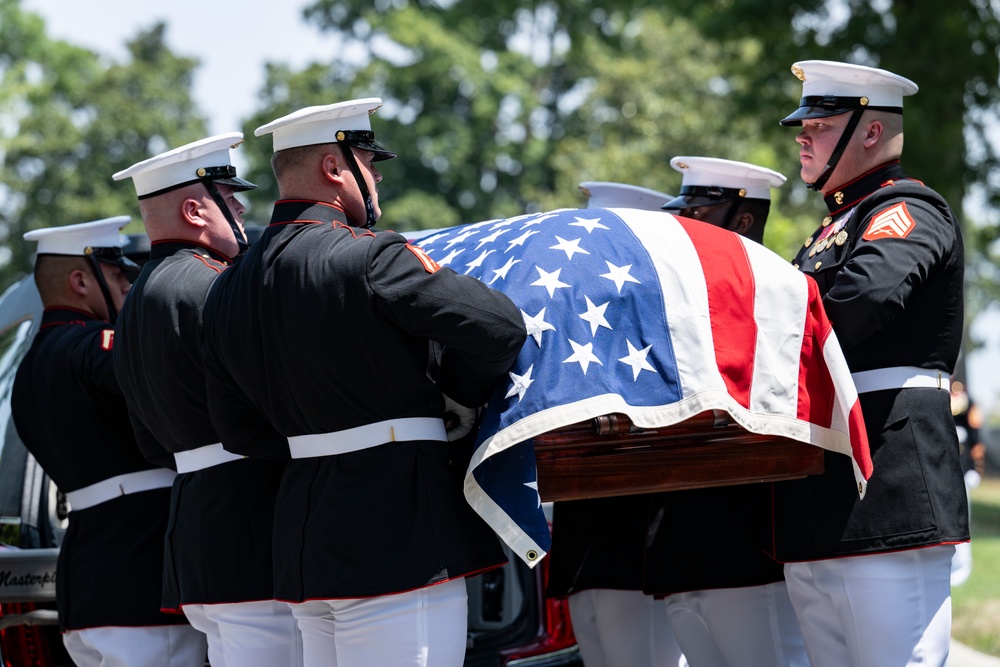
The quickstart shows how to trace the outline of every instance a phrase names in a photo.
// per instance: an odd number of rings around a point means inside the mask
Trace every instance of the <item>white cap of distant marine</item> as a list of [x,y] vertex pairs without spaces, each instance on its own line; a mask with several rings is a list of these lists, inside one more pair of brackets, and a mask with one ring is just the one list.
[[586,181],[579,184],[579,189],[588,199],[586,206],[590,208],[632,208],[644,210],[659,210],[663,203],[671,199],[671,195],[634,185],[614,182],[604,182]]

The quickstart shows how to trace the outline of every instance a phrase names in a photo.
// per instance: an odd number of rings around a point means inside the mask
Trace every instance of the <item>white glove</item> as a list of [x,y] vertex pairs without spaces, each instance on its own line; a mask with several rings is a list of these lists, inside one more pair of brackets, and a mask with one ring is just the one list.
[[447,437],[449,441],[455,441],[467,435],[472,429],[474,425],[478,414],[478,410],[474,408],[468,408],[456,402],[446,395],[442,395],[445,403],[445,421],[447,432]]

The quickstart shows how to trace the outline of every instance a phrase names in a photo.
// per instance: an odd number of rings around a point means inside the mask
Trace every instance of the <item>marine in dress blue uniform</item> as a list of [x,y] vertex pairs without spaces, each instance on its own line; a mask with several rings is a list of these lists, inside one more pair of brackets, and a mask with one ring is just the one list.
[[185,613],[195,627],[207,635],[212,667],[276,667],[301,664],[301,639],[287,603],[273,600],[271,545],[275,496],[284,466],[283,462],[248,459],[225,451],[208,415],[202,350],[202,306],[212,283],[246,247],[241,205],[235,194],[256,187],[237,175],[230,152],[242,142],[242,133],[236,132],[209,137],[154,156],[114,175],[115,180],[132,179],[151,244],[150,258],[135,281],[116,326],[115,367],[141,447],[149,460],[177,468],[165,545],[162,606]]
[[[371,98],[303,109],[257,129],[256,135],[273,134],[275,154],[272,161],[282,200],[276,202],[269,227],[238,264],[218,277],[207,298],[204,313],[210,413],[226,448],[240,455],[288,461],[275,508],[274,564],[276,597],[290,601],[302,631],[306,666],[327,665],[334,653],[339,667],[359,665],[460,665],[465,654],[467,609],[464,577],[504,563],[498,539],[463,499],[461,453],[451,451],[443,419],[447,397],[467,411],[482,405],[512,364],[526,336],[520,312],[508,298],[478,281],[441,267],[397,233],[370,229],[380,215],[376,186],[381,177],[375,163],[395,155],[376,142],[368,116],[381,102]],[[427,375],[432,341],[442,349],[435,382]]]
[[71,509],[57,565],[57,605],[66,647],[78,667],[118,664],[155,667],[166,664],[202,667],[205,657],[205,639],[191,628],[182,615],[160,613],[160,597],[164,539],[173,471],[156,467],[142,457],[130,426],[124,399],[113,370],[114,320],[129,288],[129,277],[138,268],[123,255],[119,231],[130,220],[126,215],[92,222],[27,232],[24,239],[39,242],[34,277],[45,308],[40,329],[16,374],[12,392],[12,416],[21,439],[55,484],[66,493]]
[[[647,495],[556,502],[553,508],[553,547],[549,555],[548,595],[567,596],[575,636],[585,663],[592,667],[677,667],[685,664],[667,617],[664,602],[643,594],[643,563],[646,527]],[[613,182],[587,181],[579,184],[579,189],[587,198],[587,208],[632,208],[657,211],[672,195],[634,185]]]
[[798,268],[814,279],[859,391],[874,467],[865,497],[860,499],[849,467],[837,456],[826,456],[826,474],[775,485],[775,556],[786,563],[786,580],[814,667],[829,665],[945,665],[950,641],[950,563],[954,545],[969,539],[967,502],[949,396],[949,380],[960,349],[963,321],[963,244],[959,224],[944,198],[921,182],[908,177],[901,166],[903,97],[918,92],[914,82],[886,70],[828,61],[802,61],[791,69],[804,82],[800,107],[780,122],[802,128],[798,136],[802,179],[822,195],[830,213],[804,243],[794,261]]
[[[667,609],[680,643],[692,665],[805,667],[808,660],[784,581],[782,566],[767,555],[771,530],[771,487],[768,483],[743,485],[657,494],[651,497],[648,543],[645,561],[645,585],[647,593],[666,596]],[[771,203],[771,189],[783,186],[786,177],[768,168],[737,161],[698,156],[676,156],[669,164],[683,176],[679,196],[663,205],[664,210],[733,231],[761,244]]]

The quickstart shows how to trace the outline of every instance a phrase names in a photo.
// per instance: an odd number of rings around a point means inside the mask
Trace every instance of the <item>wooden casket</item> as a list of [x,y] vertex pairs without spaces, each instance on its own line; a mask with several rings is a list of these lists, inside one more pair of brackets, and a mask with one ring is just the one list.
[[724,411],[705,411],[677,425],[660,429],[637,429],[624,414],[605,415],[548,432],[534,438],[539,493],[543,501],[560,501],[794,479],[824,472],[824,454],[821,448],[782,437],[750,433],[730,419]]

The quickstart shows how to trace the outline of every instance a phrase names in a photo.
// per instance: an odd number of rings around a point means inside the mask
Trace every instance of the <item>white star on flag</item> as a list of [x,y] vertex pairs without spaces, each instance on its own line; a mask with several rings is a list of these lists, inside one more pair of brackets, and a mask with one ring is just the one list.
[[492,234],[486,237],[481,238],[477,243],[476,250],[480,249],[481,246],[486,243],[495,241],[502,235],[512,230],[508,229],[499,229]]
[[493,279],[488,283],[492,285],[497,279],[506,279],[507,274],[514,264],[518,263],[522,260],[511,257],[503,267],[493,270],[494,275]]
[[533,482],[524,483],[524,487],[525,486],[534,490],[538,499],[536,509],[541,507],[540,493],[538,495],[538,485],[537,480]]
[[547,272],[540,267],[536,266],[537,271],[539,272],[540,278],[531,284],[533,286],[540,286],[545,287],[549,294],[550,298],[553,297],[556,289],[570,287],[570,285],[559,280],[559,276],[561,272],[561,268],[557,269],[553,272]]
[[599,365],[603,366],[599,359],[593,354],[593,343],[588,343],[585,345],[581,345],[570,339],[566,339],[574,349],[574,353],[562,362],[565,363],[575,362],[579,363],[585,376],[591,362],[595,362]]
[[571,223],[567,226],[579,226],[585,228],[589,235],[594,229],[598,228],[608,230],[609,228],[599,222],[599,219],[585,219],[580,217],[576,217],[576,222]]
[[449,232],[442,232],[423,239],[419,239],[416,244],[423,247],[429,246],[447,234]]
[[619,295],[625,282],[629,282],[641,284],[639,280],[630,275],[631,264],[620,267],[613,264],[609,261],[605,260],[610,272],[599,276],[615,282]]
[[472,270],[481,266],[486,257],[493,253],[495,249],[490,249],[485,251],[478,257],[470,263],[466,264],[468,268],[466,274],[472,271]]
[[641,350],[637,350],[630,341],[626,340],[629,351],[629,355],[618,360],[632,367],[634,381],[637,380],[638,376],[642,370],[656,372],[655,368],[647,361],[647,356],[652,346],[651,345]]
[[588,297],[585,297],[587,305],[587,311],[578,315],[580,318],[590,323],[592,333],[592,337],[596,335],[597,329],[602,326],[611,330],[613,329],[605,317],[604,314],[610,302],[607,302],[599,306],[595,306]]
[[448,255],[437,262],[439,266],[444,266],[448,265],[460,254],[464,252],[464,248],[460,249],[452,250]]
[[534,317],[530,316],[525,312],[521,310],[522,315],[528,335],[534,339],[539,348],[541,348],[541,343],[542,333],[549,330],[556,331],[555,327],[544,319],[546,309],[542,308]]
[[522,225],[520,229],[524,229],[530,226],[538,225],[547,220],[556,216],[555,212],[550,214],[540,216],[532,220],[531,220]]
[[589,252],[579,247],[580,239],[566,240],[556,235],[555,237],[560,243],[554,246],[551,246],[550,249],[565,251],[568,260],[572,260],[574,254],[579,253],[589,255]]
[[445,247],[446,250],[451,248],[455,244],[463,242],[470,237],[478,233],[478,230],[467,230],[462,233],[449,240],[446,244]]
[[539,233],[537,230],[528,230],[518,237],[509,242],[507,249],[505,253],[510,251],[516,246],[522,246],[527,239],[536,234]]
[[519,402],[520,401],[534,380],[531,377],[533,369],[533,363],[523,375],[518,375],[512,372],[508,373],[513,383],[505,396],[507,399],[517,394]]

